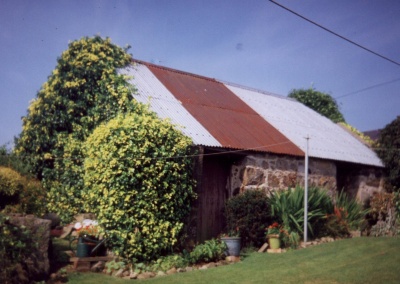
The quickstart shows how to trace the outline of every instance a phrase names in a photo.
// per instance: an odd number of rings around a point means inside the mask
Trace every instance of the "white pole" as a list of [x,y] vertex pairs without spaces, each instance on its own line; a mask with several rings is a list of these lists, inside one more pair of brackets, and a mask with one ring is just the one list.
[[305,171],[304,194],[304,245],[306,245],[307,240],[307,236],[308,228],[307,230],[308,216],[308,155],[309,139],[310,139],[307,134],[306,141],[305,161]]

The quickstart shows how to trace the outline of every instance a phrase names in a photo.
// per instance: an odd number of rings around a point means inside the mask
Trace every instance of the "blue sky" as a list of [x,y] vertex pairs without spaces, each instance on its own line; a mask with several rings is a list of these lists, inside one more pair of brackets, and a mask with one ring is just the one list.
[[[267,0],[129,0],[110,1],[104,0],[87,0],[83,1],[65,0],[0,0],[0,145],[13,142],[13,137],[21,132],[22,124],[21,117],[25,115],[29,104],[55,67],[57,58],[68,46],[69,42],[85,36],[99,35],[111,38],[112,42],[121,46],[132,45],[130,51],[135,58],[181,70],[227,81],[286,96],[293,88],[313,88],[336,97],[347,122],[362,131],[382,128],[400,115],[400,66],[384,60],[325,31],[288,12]],[[400,63],[400,0],[339,0],[335,1],[321,0],[276,0],[281,4],[314,21],[374,51]],[[342,97],[347,94],[396,79],[397,81],[354,94]]]

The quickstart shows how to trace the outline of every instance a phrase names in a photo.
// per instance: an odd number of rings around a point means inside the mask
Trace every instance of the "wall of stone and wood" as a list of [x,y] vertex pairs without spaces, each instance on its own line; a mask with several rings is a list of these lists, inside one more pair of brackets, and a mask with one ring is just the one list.
[[[233,196],[246,190],[257,189],[263,189],[266,193],[280,189],[286,189],[290,187],[294,187],[298,184],[304,186],[304,171],[305,167],[304,159],[296,157],[290,156],[267,154],[260,154],[248,155],[232,166],[229,188],[229,196]],[[334,163],[327,160],[309,159],[309,186],[317,186],[326,188],[331,191],[336,190],[336,167]]]
[[[226,153],[221,154],[217,149],[199,147],[200,154],[195,165],[195,177],[197,181],[196,191],[199,196],[193,205],[193,211],[190,217],[188,235],[199,242],[215,237],[225,229],[225,221],[224,212],[225,202],[231,197],[248,190],[261,189],[268,193],[275,190],[292,188],[297,185],[304,186],[304,158],[292,156],[250,152]],[[309,158],[308,185],[326,188],[333,195],[337,189],[343,189],[361,200],[369,196],[374,192],[382,190],[383,178],[379,168],[368,167],[352,164],[313,158]]]
[[[304,186],[304,158],[289,156],[259,153],[246,156],[239,160],[232,166],[228,184],[229,197],[233,196],[246,190],[257,189],[263,189],[268,195],[268,192],[280,189],[285,189],[299,185]],[[364,202],[375,192],[383,191],[383,176],[381,168],[370,167],[347,163],[340,163],[333,161],[311,158],[309,160],[308,183],[310,187],[315,186],[324,188],[333,194],[338,189],[343,189],[353,197],[357,198]]]

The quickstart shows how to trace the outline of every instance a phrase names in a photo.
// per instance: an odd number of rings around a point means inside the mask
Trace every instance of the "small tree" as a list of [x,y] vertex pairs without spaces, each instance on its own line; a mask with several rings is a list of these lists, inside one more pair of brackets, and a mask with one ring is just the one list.
[[387,125],[381,131],[380,136],[378,140],[378,147],[376,151],[378,155],[382,160],[386,166],[385,170],[387,175],[388,182],[398,191],[400,188],[400,115],[397,118]]
[[300,102],[336,123],[341,122],[346,122],[342,114],[339,110],[339,107],[337,103],[334,98],[333,98],[328,94],[323,93],[316,90],[312,88],[308,89],[294,89],[289,93],[288,97],[293,98]]
[[155,114],[145,110],[143,115],[120,115],[106,124],[100,125],[87,140],[84,146],[85,156],[85,185],[87,189],[83,195],[86,208],[95,213],[106,234],[115,253],[131,260],[143,261],[157,258],[164,251],[170,249],[177,242],[178,236],[183,226],[183,220],[190,210],[191,201],[195,196],[193,189],[194,182],[191,176],[191,159],[186,157],[190,150],[191,140],[179,131],[168,121],[158,119]]

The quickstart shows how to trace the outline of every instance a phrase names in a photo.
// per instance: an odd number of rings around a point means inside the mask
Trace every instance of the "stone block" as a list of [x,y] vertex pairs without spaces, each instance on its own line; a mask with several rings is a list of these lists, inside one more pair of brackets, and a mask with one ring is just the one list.
[[287,251],[285,250],[280,248],[278,249],[269,249],[268,248],[267,253],[283,253]]
[[264,243],[260,249],[257,251],[260,253],[262,253],[266,251],[268,247],[268,243]]
[[177,273],[177,269],[174,267],[172,268],[167,271],[166,272],[167,275],[169,275]]
[[231,262],[239,262],[240,260],[240,256],[227,256],[226,259],[226,261]]

